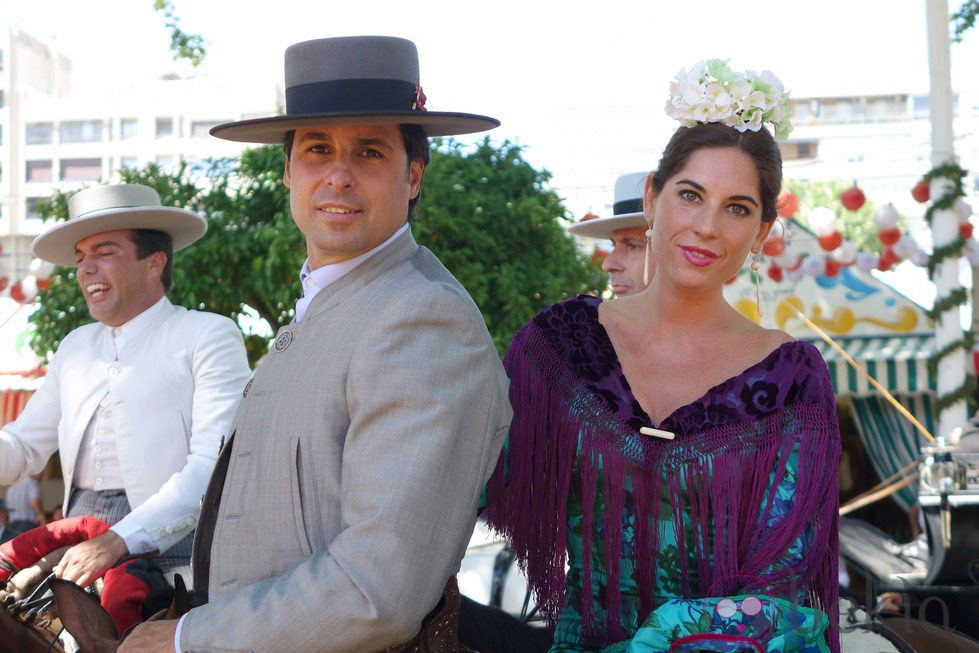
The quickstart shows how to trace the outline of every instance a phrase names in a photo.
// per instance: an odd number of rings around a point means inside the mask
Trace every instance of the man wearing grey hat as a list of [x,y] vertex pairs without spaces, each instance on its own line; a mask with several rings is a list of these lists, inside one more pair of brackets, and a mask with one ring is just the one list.
[[293,219],[307,241],[307,259],[299,275],[303,291],[293,323],[282,327],[245,393],[231,440],[222,451],[205,498],[193,556],[195,588],[207,587],[208,603],[190,611],[178,622],[143,623],[123,642],[121,651],[151,650],[214,651],[452,651],[458,595],[454,580],[474,525],[480,492],[496,463],[511,416],[506,376],[482,317],[469,295],[430,251],[415,244],[409,225],[429,158],[428,137],[484,131],[499,124],[487,116],[426,110],[414,43],[391,37],[344,37],[308,41],[291,46],[285,54],[286,114],[216,126],[214,136],[237,141],[284,144],[287,156],[284,173]]
[[64,477],[66,516],[91,515],[111,525],[111,530],[70,548],[56,569],[56,575],[84,586],[95,580],[126,555],[154,553],[163,571],[186,569],[200,509],[199,502],[215,462],[220,439],[228,434],[232,418],[250,373],[241,333],[230,318],[173,306],[165,296],[171,283],[173,253],[197,240],[207,230],[204,218],[188,210],[162,206],[155,190],[139,184],[94,185],[68,198],[69,219],[40,234],[31,245],[34,256],[74,268],[90,314],[98,321],[75,329],[62,340],[48,367],[45,379],[16,420],[0,429],[0,483],[6,484],[43,469],[51,455],[58,450]]
[[642,201],[648,171],[622,175],[616,181],[614,191],[613,216],[605,218],[593,218],[578,222],[567,229],[574,235],[611,241],[612,250],[602,262],[602,269],[609,275],[610,289],[618,296],[633,294],[644,289],[648,282],[644,280],[647,245],[646,232],[648,228],[643,212]]

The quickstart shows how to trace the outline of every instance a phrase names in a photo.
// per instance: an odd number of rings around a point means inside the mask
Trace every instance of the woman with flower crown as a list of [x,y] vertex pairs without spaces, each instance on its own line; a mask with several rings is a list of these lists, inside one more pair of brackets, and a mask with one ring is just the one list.
[[648,248],[657,271],[644,292],[607,301],[584,294],[546,308],[516,335],[506,356],[514,413],[509,442],[487,492],[486,519],[510,540],[554,634],[553,651],[839,651],[836,616],[839,434],[830,377],[819,352],[811,345],[748,320],[725,301],[721,287],[758,251],[773,224],[781,181],[781,156],[767,123],[781,136],[788,133],[787,95],[772,74],[734,73],[724,61],[703,62],[674,80],[668,112],[682,122],[646,183],[644,210],[650,226]]

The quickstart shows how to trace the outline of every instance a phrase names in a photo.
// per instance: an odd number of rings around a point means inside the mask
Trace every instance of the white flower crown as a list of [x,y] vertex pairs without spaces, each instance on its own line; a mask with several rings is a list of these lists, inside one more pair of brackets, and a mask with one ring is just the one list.
[[681,70],[670,84],[670,98],[666,107],[667,114],[687,126],[703,123],[715,122],[727,125],[743,132],[747,130],[758,131],[764,123],[772,123],[775,138],[781,140],[788,136],[792,128],[789,118],[789,94],[784,89],[782,82],[769,71],[739,73],[729,68],[727,60],[714,59],[699,62],[689,70]]

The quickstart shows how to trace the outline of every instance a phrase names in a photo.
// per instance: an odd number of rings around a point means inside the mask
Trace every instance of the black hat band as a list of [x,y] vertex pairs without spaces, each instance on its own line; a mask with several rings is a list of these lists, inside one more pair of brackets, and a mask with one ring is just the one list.
[[643,210],[642,198],[638,198],[615,202],[613,205],[613,215],[620,215],[634,213],[641,213]]
[[379,79],[346,79],[297,85],[286,89],[286,112],[290,116],[373,112],[403,112],[423,109],[417,105],[419,90],[417,85],[401,80]]

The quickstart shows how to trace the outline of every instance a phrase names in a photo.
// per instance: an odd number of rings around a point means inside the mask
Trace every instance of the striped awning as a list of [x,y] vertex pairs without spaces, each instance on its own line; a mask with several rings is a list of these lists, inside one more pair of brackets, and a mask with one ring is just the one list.
[[[890,337],[844,337],[835,339],[836,343],[869,375],[890,392],[926,392],[936,390],[936,381],[928,372],[927,362],[935,350],[935,336],[928,334],[910,334]],[[828,366],[836,394],[864,395],[878,392],[863,374],[854,369],[838,351],[821,338],[808,340],[819,349]]]
[[33,394],[33,390],[13,389],[0,391],[0,425],[5,425],[19,416],[26,404],[28,400]]

